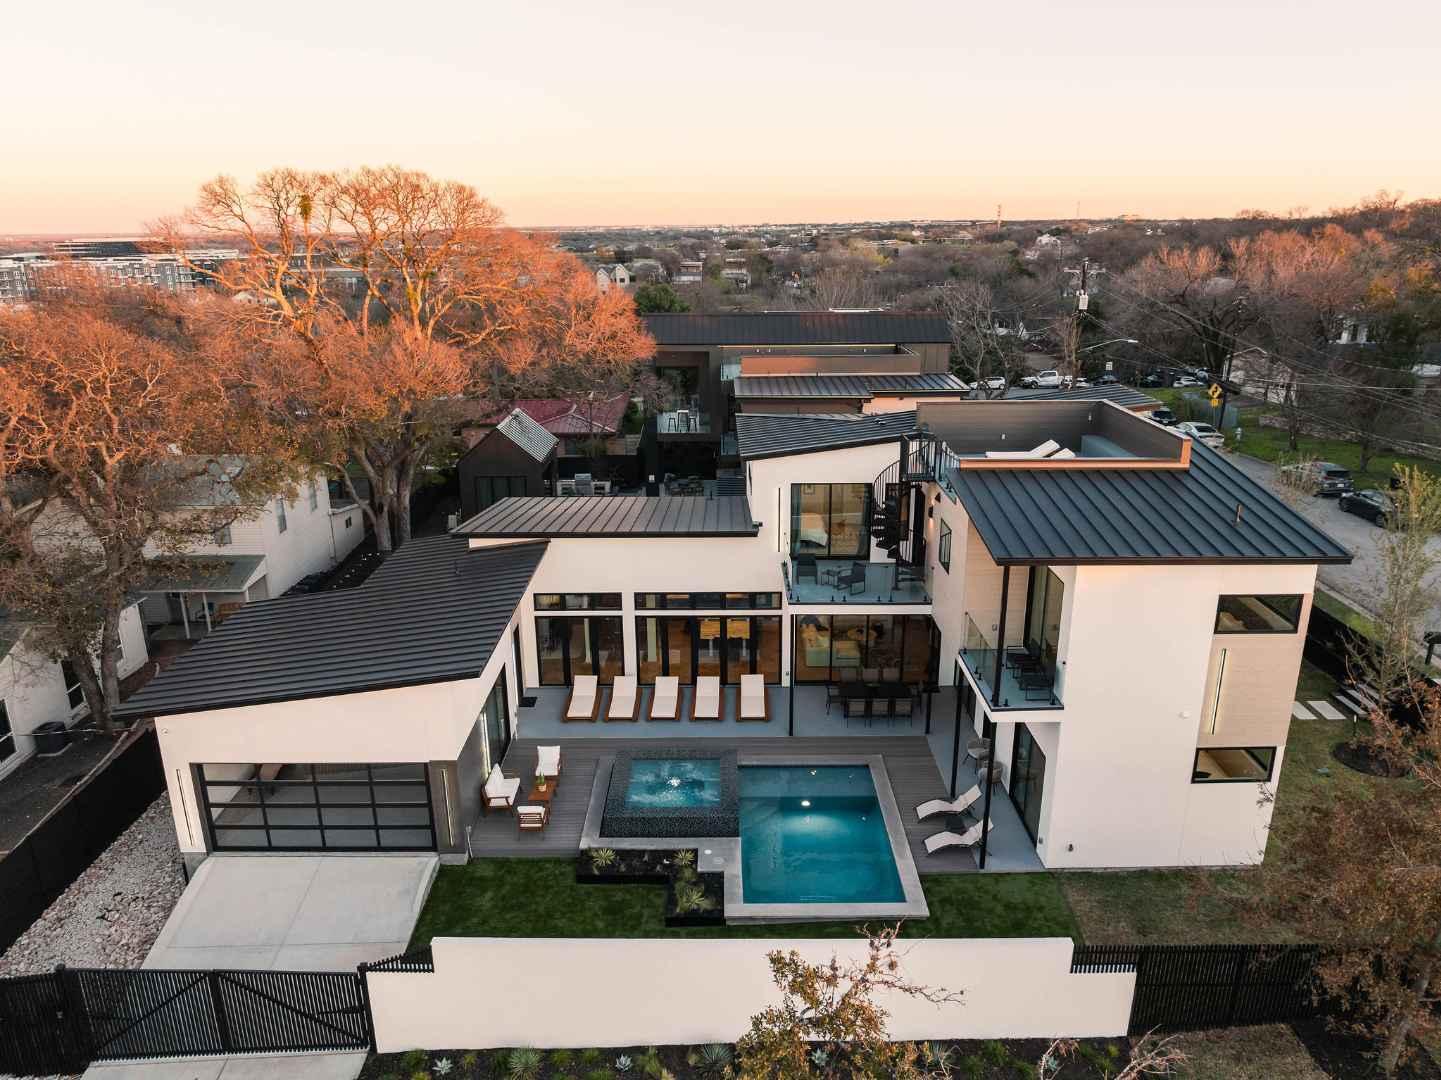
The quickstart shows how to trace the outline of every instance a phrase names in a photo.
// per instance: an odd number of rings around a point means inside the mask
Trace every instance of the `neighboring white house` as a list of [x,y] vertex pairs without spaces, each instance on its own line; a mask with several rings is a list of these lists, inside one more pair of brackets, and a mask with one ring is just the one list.
[[[811,734],[894,734],[888,725],[852,725],[828,705],[826,686],[853,680],[924,687],[952,705],[955,731],[934,752],[942,775],[954,786],[962,748],[976,735],[992,740],[996,779],[978,854],[981,867],[1084,868],[1251,864],[1261,859],[1286,736],[1318,563],[1349,562],[1348,552],[1215,453],[1139,415],[1102,400],[920,402],[914,413],[737,416],[746,494],[708,497],[510,497],[487,507],[449,536],[410,542],[357,590],[256,604],[178,661],[124,706],[123,715],[156,716],[181,849],[192,862],[213,850],[432,850],[463,859],[482,780],[516,736],[558,741],[589,734],[550,715],[578,676],[723,680],[758,674],[772,686],[773,718],[744,734],[785,738],[799,719]],[[269,825],[257,804],[277,777],[285,784],[363,784],[366,798],[406,808],[327,829],[313,810]],[[624,729],[630,739],[686,737],[689,727],[640,722]],[[520,694],[538,695],[541,704],[520,712]]]
[[596,279],[598,288],[603,292],[614,286],[622,288],[627,288],[631,286],[634,280],[630,271],[623,263],[601,264],[596,270]]
[[333,569],[362,541],[365,529],[361,507],[347,499],[333,503],[323,474],[317,474],[302,486],[294,499],[274,498],[261,512],[217,531],[210,541],[193,544],[186,556],[189,572],[153,582],[143,593],[142,614],[148,633],[166,636],[197,637],[249,601],[280,596],[305,576]]
[[[30,625],[14,618],[0,618],[0,779],[34,754],[33,732],[42,724],[58,721],[68,726],[88,714],[80,684],[68,662],[53,663],[26,642],[32,632]],[[124,608],[119,626],[120,655],[117,660],[118,675],[123,680],[147,662],[148,655],[137,603]]]

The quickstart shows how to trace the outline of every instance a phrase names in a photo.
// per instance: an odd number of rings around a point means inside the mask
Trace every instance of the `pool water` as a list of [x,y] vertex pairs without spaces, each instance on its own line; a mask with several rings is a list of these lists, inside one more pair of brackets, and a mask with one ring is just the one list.
[[719,759],[637,759],[632,762],[625,800],[626,807],[632,809],[688,808],[718,806],[721,800],[721,764]]
[[861,766],[742,766],[739,771],[739,806],[743,899],[745,903],[827,903],[902,902],[905,897],[869,767]]

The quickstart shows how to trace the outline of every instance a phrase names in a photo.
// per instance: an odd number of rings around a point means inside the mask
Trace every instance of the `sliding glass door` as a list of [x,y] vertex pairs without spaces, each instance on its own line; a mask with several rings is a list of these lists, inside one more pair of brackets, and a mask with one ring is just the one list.
[[535,621],[541,685],[569,685],[579,675],[598,675],[601,683],[609,683],[624,670],[623,619],[617,616],[568,617],[564,616],[538,616]]
[[867,483],[854,484],[792,484],[791,489],[791,555],[808,555],[821,558],[866,558],[869,552],[870,542],[869,531],[871,488]]
[[1034,844],[1037,840],[1043,795],[1046,761],[1044,753],[1036,743],[1027,725],[1020,724],[1016,726],[1010,790],[1011,798],[1022,818],[1023,823]]
[[658,675],[676,676],[683,684],[692,684],[697,676],[714,676],[729,684],[738,684],[741,674],[764,673],[767,682],[779,683],[781,669],[780,616],[728,615],[702,615],[693,617],[640,616],[636,620],[639,679],[643,683],[653,683]]
[[931,617],[924,615],[813,615],[795,617],[795,680],[801,683],[841,682],[850,679],[931,684],[937,676],[939,634]]
[[503,668],[499,677],[483,706],[482,712],[485,734],[485,774],[488,775],[492,767],[503,762],[511,740],[506,672]]

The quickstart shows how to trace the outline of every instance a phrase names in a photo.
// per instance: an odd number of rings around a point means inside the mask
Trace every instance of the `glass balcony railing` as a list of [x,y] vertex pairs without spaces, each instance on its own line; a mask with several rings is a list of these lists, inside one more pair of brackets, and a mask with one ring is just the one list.
[[959,655],[979,686],[992,711],[1058,709],[1064,707],[1055,691],[1056,673],[1054,660],[1038,654],[1023,644],[1005,645],[1001,659],[999,693],[996,692],[997,652],[995,644],[968,613],[966,617],[966,635]]
[[785,563],[789,601],[794,604],[925,604],[932,602],[923,580],[912,576],[903,569],[898,581],[896,563],[818,557],[794,557]]

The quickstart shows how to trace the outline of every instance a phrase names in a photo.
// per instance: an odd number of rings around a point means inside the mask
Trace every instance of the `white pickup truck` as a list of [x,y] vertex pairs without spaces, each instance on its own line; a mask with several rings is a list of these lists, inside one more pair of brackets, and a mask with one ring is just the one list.
[[1040,372],[1024,376],[1019,383],[1023,388],[1038,389],[1059,389],[1062,385],[1062,378],[1058,370],[1044,370]]

